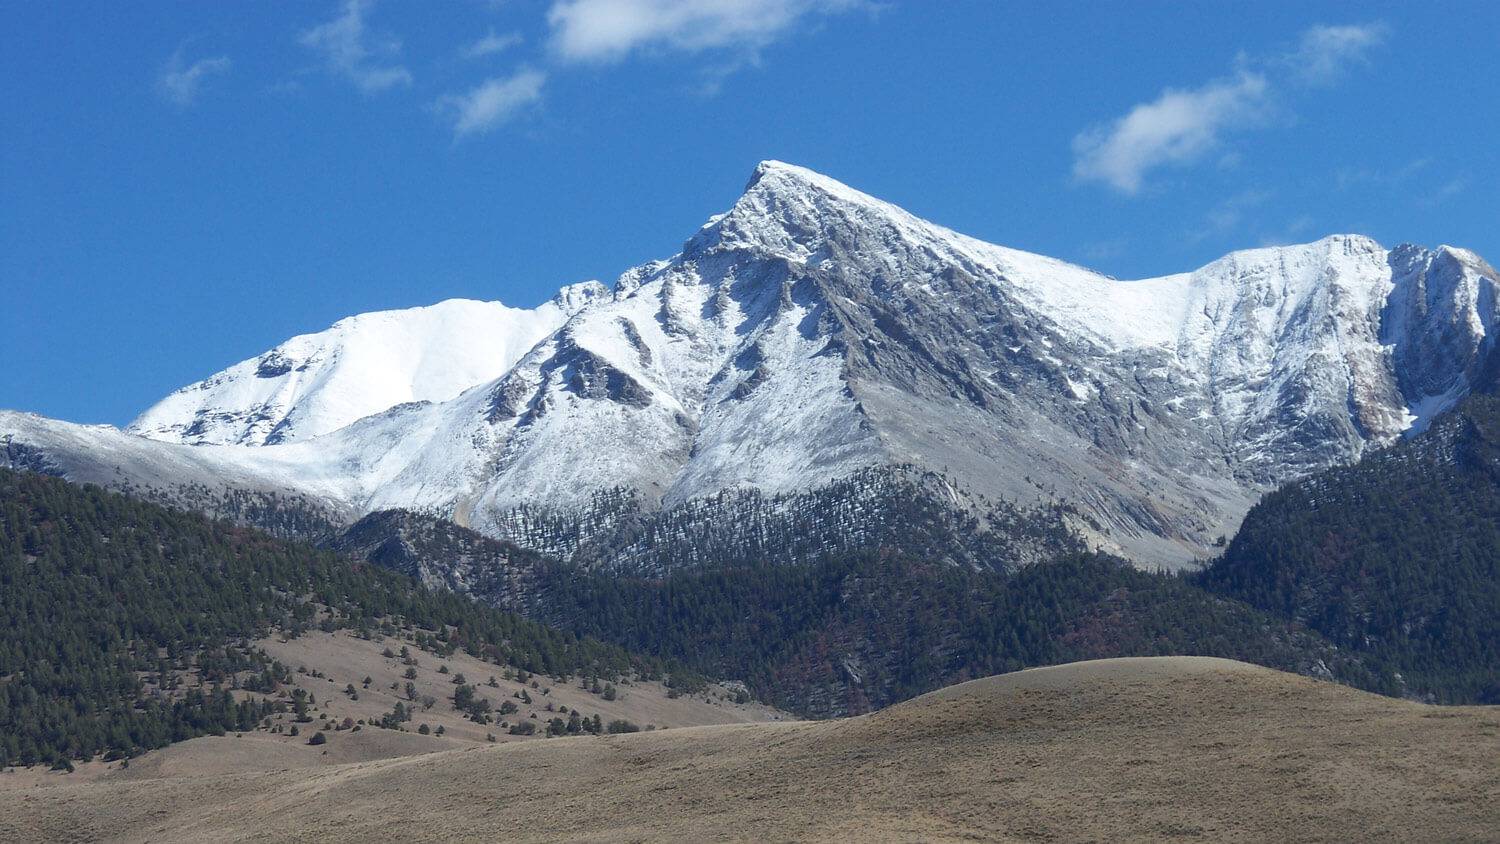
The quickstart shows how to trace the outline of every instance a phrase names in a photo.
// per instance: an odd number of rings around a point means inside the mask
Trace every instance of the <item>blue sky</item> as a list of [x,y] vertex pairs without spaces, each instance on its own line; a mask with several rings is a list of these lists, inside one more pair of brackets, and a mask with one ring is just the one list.
[[270,3],[8,3],[0,6],[0,405],[79,421],[124,423],[162,394],[295,335],[354,313],[467,296],[532,306],[565,282],[614,276],[637,263],[671,254],[708,216],[730,205],[761,158],[807,165],[942,224],[986,240],[1070,259],[1126,279],[1193,268],[1231,249],[1359,231],[1385,242],[1454,243],[1500,261],[1500,3],[1033,3],[825,0],[482,0]]

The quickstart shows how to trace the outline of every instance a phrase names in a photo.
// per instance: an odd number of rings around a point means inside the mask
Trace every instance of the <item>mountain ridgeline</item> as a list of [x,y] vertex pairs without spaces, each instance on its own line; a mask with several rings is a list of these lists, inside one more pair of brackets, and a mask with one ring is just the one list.
[[[714,216],[672,256],[625,271],[611,288],[585,282],[532,311],[474,302],[362,315],[284,344],[167,397],[124,431],[0,412],[0,453],[6,461],[203,509],[242,492],[302,498],[340,529],[375,511],[402,509],[445,518],[489,536],[568,558],[601,542],[619,550],[611,564],[628,571],[667,570],[689,557],[688,542],[751,530],[782,536],[798,495],[844,498],[844,514],[812,528],[827,549],[858,546],[882,532],[889,473],[938,477],[951,522],[1002,515],[988,535],[1024,563],[1035,540],[1009,513],[1059,517],[1083,542],[1148,567],[1192,567],[1213,554],[1260,495],[1283,483],[1353,460],[1425,426],[1468,393],[1496,331],[1497,273],[1479,256],[1459,248],[1384,247],[1365,237],[1341,234],[1306,244],[1235,252],[1192,272],[1124,282],[1065,262],[969,239],[804,168],[765,161],[727,213]],[[619,514],[641,530],[642,545],[615,535]]]
[[[143,746],[205,728],[167,711],[182,701],[145,694],[138,678],[165,647],[228,654],[233,641],[312,620],[291,596],[318,593],[334,624],[368,625],[388,615],[465,630],[464,641],[549,670],[668,671],[742,681],[761,698],[809,716],[865,712],[968,677],[1077,658],[1185,653],[1232,657],[1442,703],[1497,699],[1500,597],[1494,346],[1500,274],[1467,249],[1383,246],[1353,234],[1230,254],[1192,272],[1124,283],[1075,265],[966,238],[803,168],[766,161],[728,212],[711,218],[674,256],[625,271],[611,288],[588,281],[529,311],[473,301],[362,315],[295,339],[168,396],[123,431],[0,411],[0,467],[48,474],[266,530],[271,536],[7,473],[10,576],[54,604],[80,581],[92,601],[109,603],[109,583],[183,579],[152,602],[133,594],[122,607],[157,617],[239,589],[200,626],[172,622],[136,631],[126,616],[56,615],[61,651],[19,633],[0,668],[11,724],[33,719],[68,737],[5,750],[31,757]],[[79,671],[92,677],[78,709],[57,702]],[[67,676],[54,682],[19,669],[37,659]],[[40,612],[6,589],[13,619]],[[83,641],[107,642],[100,664],[82,656]],[[170,554],[136,545],[164,529]],[[57,532],[52,507],[82,527]]]

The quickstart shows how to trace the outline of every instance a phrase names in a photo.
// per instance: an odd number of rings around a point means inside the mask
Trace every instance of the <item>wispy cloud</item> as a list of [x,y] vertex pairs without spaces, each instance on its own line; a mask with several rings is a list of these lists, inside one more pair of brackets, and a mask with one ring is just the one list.
[[451,117],[456,139],[487,132],[509,120],[525,107],[540,100],[546,77],[543,72],[532,69],[523,69],[511,76],[491,78],[466,93],[444,96],[433,105]]
[[[1125,194],[1139,193],[1148,174],[1163,167],[1191,165],[1222,149],[1228,135],[1263,124],[1283,87],[1322,87],[1336,82],[1350,65],[1366,61],[1368,52],[1387,38],[1384,23],[1336,26],[1314,26],[1302,32],[1293,48],[1267,58],[1240,57],[1235,75],[1192,88],[1168,89],[1151,101],[1138,104],[1116,120],[1083,131],[1073,138],[1074,179],[1101,183]],[[1232,151],[1220,157],[1221,162],[1235,157]]]
[[1418,206],[1425,209],[1430,209],[1438,206],[1450,199],[1463,193],[1469,187],[1467,178],[1460,177],[1448,180],[1431,193],[1421,198],[1417,202]]
[[548,21],[552,31],[552,48],[564,61],[603,62],[619,61],[640,48],[661,48],[689,52],[728,48],[754,53],[817,15],[835,13],[866,5],[862,0],[556,0],[548,12]]
[[370,0],[346,0],[339,17],[301,33],[299,40],[303,46],[321,53],[331,71],[346,78],[367,95],[412,84],[412,75],[405,67],[390,61],[400,53],[401,45],[397,38],[368,31],[365,24],[365,15],[371,5]]
[[1236,78],[1212,82],[1200,88],[1188,90],[1167,90],[1152,102],[1140,104],[1114,123],[1082,132],[1072,141],[1075,154],[1074,177],[1084,181],[1099,181],[1129,195],[1140,191],[1146,172],[1165,165],[1193,162],[1219,146],[1223,133],[1256,122],[1264,107],[1268,86],[1265,76],[1244,72]]
[[1235,194],[1221,201],[1207,212],[1204,225],[1190,239],[1198,241],[1233,230],[1241,224],[1247,213],[1262,206],[1272,198],[1272,193],[1266,190],[1252,189]]
[[1316,220],[1310,215],[1300,215],[1289,221],[1280,232],[1261,235],[1259,242],[1261,246],[1282,246],[1305,242],[1316,225]]
[[1316,25],[1303,32],[1296,49],[1281,56],[1280,63],[1290,68],[1298,81],[1315,86],[1325,86],[1337,82],[1351,65],[1368,63],[1368,52],[1386,42],[1389,28],[1383,23],[1375,23],[1329,26]]
[[231,60],[227,55],[201,59],[185,66],[180,48],[172,56],[157,79],[157,89],[159,94],[179,107],[187,107],[196,102],[204,82],[208,77],[228,72],[231,67]]
[[1431,158],[1421,157],[1400,166],[1384,169],[1375,169],[1364,167],[1345,167],[1335,173],[1336,186],[1341,192],[1362,186],[1397,187],[1419,173],[1427,170],[1432,163]]
[[1103,261],[1116,258],[1125,254],[1131,244],[1124,238],[1111,238],[1097,241],[1086,244],[1082,247],[1081,254],[1085,259],[1093,261]]
[[487,35],[462,49],[459,54],[465,59],[476,59],[497,54],[521,43],[523,39],[519,33],[513,33],[500,34],[490,31]]

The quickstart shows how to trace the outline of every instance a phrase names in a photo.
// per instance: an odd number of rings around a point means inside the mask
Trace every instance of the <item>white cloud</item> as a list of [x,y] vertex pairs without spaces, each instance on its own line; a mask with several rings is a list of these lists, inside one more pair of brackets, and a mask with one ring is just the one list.
[[555,0],[548,14],[553,48],[564,60],[609,62],[621,60],[638,48],[655,46],[693,53],[718,48],[734,48],[753,52],[771,43],[809,16],[837,12],[864,5],[863,0]]
[[521,109],[539,100],[546,77],[544,73],[531,69],[523,69],[509,77],[491,78],[465,94],[444,96],[434,105],[440,110],[449,113],[453,120],[453,130],[457,138],[489,131],[510,119]]
[[1303,32],[1297,49],[1283,56],[1281,62],[1290,67],[1298,80],[1311,85],[1328,85],[1337,81],[1349,65],[1368,61],[1367,52],[1385,42],[1389,29],[1384,23],[1376,23],[1332,26],[1324,25],[1314,26]]
[[368,32],[363,18],[370,5],[370,0],[347,0],[339,17],[303,32],[299,39],[301,45],[322,53],[330,70],[349,79],[365,94],[374,94],[394,87],[411,85],[411,73],[403,66],[385,61],[399,54],[401,45],[397,39]]
[[475,59],[499,53],[521,43],[523,39],[519,33],[512,33],[500,34],[490,31],[487,35],[460,51],[461,57],[469,59]]
[[[1384,42],[1388,28],[1382,23],[1333,26],[1317,25],[1302,32],[1295,48],[1266,58],[1239,57],[1237,75],[1190,89],[1167,89],[1154,101],[1138,104],[1118,120],[1080,132],[1073,141],[1075,179],[1099,182],[1129,195],[1139,192],[1148,173],[1162,167],[1192,165],[1220,148],[1229,134],[1264,122],[1281,89],[1289,85],[1326,86],[1338,80],[1349,65],[1365,61],[1369,51]],[[1238,162],[1238,153],[1232,149],[1219,156],[1221,164]]]
[[1072,143],[1075,154],[1074,176],[1083,181],[1100,181],[1128,194],[1139,192],[1146,172],[1165,165],[1180,165],[1194,162],[1219,146],[1223,133],[1256,122],[1265,108],[1268,83],[1263,75],[1245,72],[1232,79],[1217,81],[1193,90],[1167,90],[1152,102],[1140,104],[1110,125],[1091,129],[1077,135]]
[[204,81],[209,76],[227,72],[232,65],[228,56],[223,56],[201,59],[188,66],[184,66],[180,48],[172,57],[157,80],[157,90],[165,98],[178,106],[185,107],[195,103]]

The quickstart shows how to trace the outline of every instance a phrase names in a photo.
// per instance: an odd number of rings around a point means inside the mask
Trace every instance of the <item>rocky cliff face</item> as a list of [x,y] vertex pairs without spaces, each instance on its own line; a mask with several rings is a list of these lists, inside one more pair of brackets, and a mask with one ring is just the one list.
[[[109,481],[108,463],[155,479],[185,471],[322,498],[332,510],[363,513],[399,506],[449,518],[484,533],[525,543],[538,519],[585,525],[601,493],[623,491],[644,512],[694,512],[695,503],[726,492],[792,497],[889,467],[938,475],[955,512],[991,514],[997,502],[1025,511],[1062,513],[1086,540],[1151,566],[1188,564],[1230,533],[1260,491],[1391,442],[1462,397],[1489,357],[1497,273],[1475,255],[1456,249],[1385,248],[1358,235],[1234,253],[1192,273],[1122,283],[1068,263],[968,239],[803,168],[767,161],[729,212],[712,219],[675,256],[630,270],[607,292],[591,296],[490,381],[480,377],[449,401],[386,405],[314,439],[264,436],[259,448],[167,445],[30,418],[0,416],[0,431],[62,471]],[[270,380],[297,372],[262,355]],[[203,442],[169,425],[153,436]]]
[[1486,363],[1496,322],[1497,280],[1497,271],[1473,252],[1445,246],[1433,251],[1406,244],[1390,253],[1394,287],[1381,318],[1381,340],[1392,348],[1398,387],[1406,402],[1414,430],[1424,429],[1434,416],[1450,407],[1474,385]]

